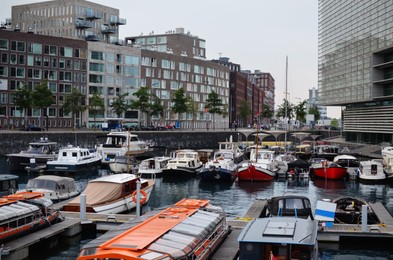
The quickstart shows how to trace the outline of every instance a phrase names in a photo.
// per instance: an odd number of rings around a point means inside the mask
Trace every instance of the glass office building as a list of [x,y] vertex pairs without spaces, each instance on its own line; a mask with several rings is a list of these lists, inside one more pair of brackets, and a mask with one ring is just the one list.
[[343,129],[346,140],[350,141],[372,143],[393,142],[393,1],[383,0],[378,1],[360,0],[319,0],[319,35],[318,80],[321,104],[332,106],[341,106],[343,110]]

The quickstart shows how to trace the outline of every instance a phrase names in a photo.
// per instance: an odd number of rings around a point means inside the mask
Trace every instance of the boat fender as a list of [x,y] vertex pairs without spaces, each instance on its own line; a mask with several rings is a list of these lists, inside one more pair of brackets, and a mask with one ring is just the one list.
[[[140,199],[140,203],[143,204],[145,203],[147,199],[147,195],[145,191],[144,190],[140,190],[140,192],[142,195],[142,197]],[[137,191],[134,191],[132,194],[132,199],[136,204],[137,200]]]

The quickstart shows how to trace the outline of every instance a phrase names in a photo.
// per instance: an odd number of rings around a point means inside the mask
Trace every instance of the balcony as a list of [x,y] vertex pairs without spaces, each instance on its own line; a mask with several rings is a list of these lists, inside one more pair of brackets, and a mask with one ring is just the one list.
[[115,34],[117,32],[116,28],[112,28],[107,26],[103,26],[105,27],[102,27],[102,31],[100,31],[104,34]]
[[86,19],[91,20],[102,19],[103,17],[103,13],[101,12],[96,11],[92,10],[86,10]]
[[91,35],[87,35],[85,38],[86,41],[92,41],[96,42],[101,41],[101,38],[98,36],[93,34]]
[[111,17],[110,22],[111,25],[126,25],[126,19],[117,17]]
[[76,28],[79,29],[93,28],[93,24],[92,22],[79,19],[77,19],[76,22]]

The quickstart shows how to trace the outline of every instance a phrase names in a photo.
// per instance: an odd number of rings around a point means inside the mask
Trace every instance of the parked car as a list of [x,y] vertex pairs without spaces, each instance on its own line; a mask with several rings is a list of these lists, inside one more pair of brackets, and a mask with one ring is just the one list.
[[30,125],[26,125],[22,127],[21,131],[45,131],[45,129],[40,127],[36,125],[34,125],[28,124]]

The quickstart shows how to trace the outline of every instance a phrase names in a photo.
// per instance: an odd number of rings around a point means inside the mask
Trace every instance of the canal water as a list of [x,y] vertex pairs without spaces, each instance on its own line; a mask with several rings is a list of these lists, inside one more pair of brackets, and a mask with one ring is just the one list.
[[[305,181],[293,180],[275,181],[263,183],[235,182],[231,184],[214,184],[204,182],[197,178],[180,181],[167,180],[163,178],[157,178],[151,197],[147,205],[143,207],[142,212],[158,209],[175,203],[186,197],[192,198],[209,199],[212,204],[222,206],[230,217],[242,217],[256,198],[266,198],[288,194],[306,195],[314,207],[319,199],[332,199],[339,196],[351,196],[360,197],[370,202],[381,202],[393,215],[393,184],[363,184],[353,180],[349,181],[344,180],[336,181],[317,179]],[[344,244],[320,244],[319,259],[393,259],[393,247],[381,244],[373,245],[369,244],[360,246],[356,243],[348,243]],[[39,245],[32,251],[30,259],[75,259],[83,245],[101,234],[95,234],[84,233],[71,238],[56,238]],[[78,188],[83,190],[88,181],[109,173],[104,168],[97,171],[72,175],[67,175],[74,177]],[[0,166],[4,173],[11,173],[20,175],[19,188],[23,188],[26,184],[28,179],[36,177],[38,175],[25,172],[10,172],[5,158],[0,156]]]

